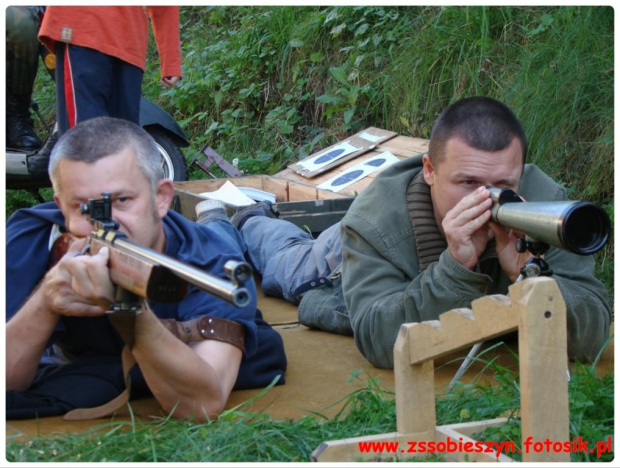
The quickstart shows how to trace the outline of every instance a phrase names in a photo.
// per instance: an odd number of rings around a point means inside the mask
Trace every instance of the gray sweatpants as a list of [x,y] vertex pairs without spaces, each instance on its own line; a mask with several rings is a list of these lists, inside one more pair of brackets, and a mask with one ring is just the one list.
[[262,276],[262,288],[265,294],[282,297],[291,302],[298,302],[299,298],[296,292],[299,287],[310,281],[328,276],[342,261],[342,254],[340,236],[340,223],[335,224],[323,232],[315,239],[292,223],[284,220],[256,216],[248,219],[241,228],[241,235],[247,246],[247,255],[252,265]]

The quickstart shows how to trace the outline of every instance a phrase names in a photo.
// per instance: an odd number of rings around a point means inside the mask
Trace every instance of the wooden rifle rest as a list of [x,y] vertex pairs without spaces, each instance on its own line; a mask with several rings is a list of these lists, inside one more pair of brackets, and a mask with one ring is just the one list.
[[[434,382],[434,360],[452,351],[516,330],[519,334],[519,352],[522,440],[532,437],[533,443],[549,440],[555,442],[569,441],[568,385],[566,375],[568,363],[567,349],[566,307],[556,282],[548,277],[536,277],[514,284],[509,289],[509,296],[487,296],[472,302],[472,309],[456,309],[440,315],[440,320],[402,325],[394,349],[394,366],[397,432],[324,442],[312,453],[312,460],[322,462],[371,459],[378,462],[382,457],[404,457],[408,453],[363,453],[359,449],[359,441],[398,441],[405,452],[409,441],[445,442],[449,436],[453,441],[476,442],[471,436],[487,427],[503,425],[508,419],[500,418],[470,423],[436,426]],[[444,453],[446,461],[514,461],[505,454],[461,452]],[[570,453],[547,451],[534,452],[521,447],[523,462],[570,462]]]

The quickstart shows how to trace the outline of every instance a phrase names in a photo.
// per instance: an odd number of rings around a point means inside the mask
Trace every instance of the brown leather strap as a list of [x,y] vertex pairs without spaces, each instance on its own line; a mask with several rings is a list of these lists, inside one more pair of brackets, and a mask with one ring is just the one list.
[[235,346],[245,353],[245,329],[241,324],[225,319],[207,316],[203,316],[182,323],[172,319],[160,319],[163,324],[172,334],[185,343],[192,341],[209,340],[215,340],[225,342]]
[[91,408],[78,408],[70,411],[64,415],[63,419],[69,421],[76,421],[102,418],[111,415],[121,408],[126,405],[129,400],[131,388],[130,372],[136,362],[130,349],[127,345],[123,347],[122,356],[122,361],[123,373],[125,384],[125,390],[112,400],[100,406]]

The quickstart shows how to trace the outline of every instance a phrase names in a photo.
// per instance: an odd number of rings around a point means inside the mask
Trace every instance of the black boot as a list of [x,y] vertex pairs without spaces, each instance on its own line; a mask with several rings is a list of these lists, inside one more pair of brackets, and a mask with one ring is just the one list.
[[42,143],[34,130],[34,125],[29,110],[30,102],[29,98],[17,97],[7,92],[6,115],[6,144],[8,148],[27,150],[34,150],[40,148]]
[[58,132],[54,132],[47,140],[41,150],[27,157],[27,165],[29,174],[35,179],[43,179],[48,178],[48,167],[51,153],[58,139]]

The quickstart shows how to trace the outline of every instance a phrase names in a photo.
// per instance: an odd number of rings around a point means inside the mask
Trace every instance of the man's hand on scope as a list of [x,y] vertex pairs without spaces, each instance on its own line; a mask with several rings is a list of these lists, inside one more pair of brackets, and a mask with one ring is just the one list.
[[480,256],[485,249],[489,240],[495,236],[496,242],[496,250],[501,267],[513,282],[519,277],[521,269],[529,259],[534,258],[530,252],[519,253],[516,248],[517,239],[524,234],[512,230],[508,231],[502,226],[490,220],[492,203],[489,190],[483,186],[464,197],[445,216],[442,224],[451,254],[456,260],[468,269],[473,269],[477,263]]
[[51,312],[59,315],[72,316],[96,316],[105,314],[114,299],[114,287],[110,279],[108,267],[109,249],[103,248],[95,255],[80,255],[88,239],[81,239],[73,242],[67,252],[53,268],[47,273],[42,282],[41,288]]
[[491,234],[488,224],[491,214],[492,201],[488,189],[482,186],[460,200],[451,210],[447,212],[442,222],[442,226],[444,231],[450,252],[455,259],[468,269],[473,269],[477,263],[479,257],[485,249]]
[[527,261],[535,257],[528,251],[521,253],[517,252],[516,243],[518,238],[522,238],[523,234],[512,229],[507,232],[506,228],[490,220],[488,224],[495,236],[496,244],[496,250],[501,268],[508,276],[513,283],[515,282],[520,275],[520,271]]
[[[494,235],[496,242],[496,250],[501,268],[508,276],[513,283],[515,282],[520,275],[520,271],[527,261],[535,256],[528,251],[521,253],[517,249],[517,240],[526,236],[524,234],[513,229],[507,229],[499,224],[491,220],[488,224]],[[514,196],[518,197],[524,202],[527,200],[514,192]]]

